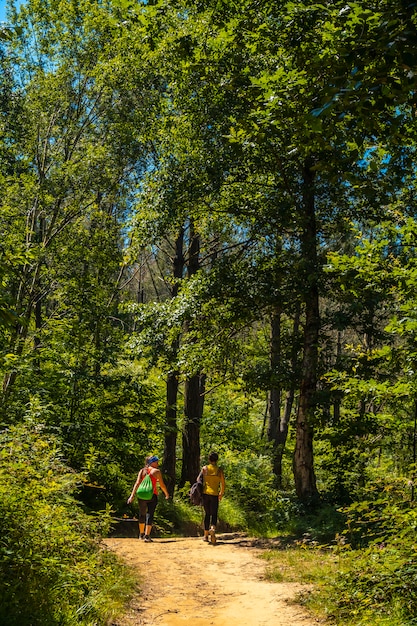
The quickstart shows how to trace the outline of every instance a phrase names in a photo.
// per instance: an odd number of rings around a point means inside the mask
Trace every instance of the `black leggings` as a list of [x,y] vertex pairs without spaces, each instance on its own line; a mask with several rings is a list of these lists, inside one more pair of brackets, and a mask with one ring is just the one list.
[[139,509],[139,523],[148,525],[152,525],[155,511],[157,504],[157,495],[153,493],[151,500],[146,500],[138,499]]
[[208,531],[211,525],[216,526],[217,522],[219,502],[218,496],[203,494],[203,505],[205,513],[204,522],[204,529]]

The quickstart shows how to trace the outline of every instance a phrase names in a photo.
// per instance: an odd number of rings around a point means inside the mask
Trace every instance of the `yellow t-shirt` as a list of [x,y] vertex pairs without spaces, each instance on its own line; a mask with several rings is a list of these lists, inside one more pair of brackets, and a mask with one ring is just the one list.
[[210,464],[206,466],[207,468],[207,472],[203,474],[204,482],[203,493],[210,495],[218,495],[220,491],[220,478],[222,471],[217,465]]

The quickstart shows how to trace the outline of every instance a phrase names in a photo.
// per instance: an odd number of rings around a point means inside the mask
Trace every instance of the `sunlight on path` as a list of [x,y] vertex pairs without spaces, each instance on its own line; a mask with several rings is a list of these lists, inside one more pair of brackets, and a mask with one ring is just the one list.
[[261,551],[252,547],[247,539],[227,540],[220,535],[216,546],[207,545],[199,538],[155,539],[153,543],[146,544],[136,539],[126,539],[112,538],[105,541],[106,545],[138,570],[139,579],[143,592],[132,601],[127,614],[111,626],[180,626],[187,623],[196,626],[313,626],[319,623],[306,614],[303,608],[292,602],[297,594],[308,587],[290,583],[272,583],[264,579],[265,563],[257,557]]

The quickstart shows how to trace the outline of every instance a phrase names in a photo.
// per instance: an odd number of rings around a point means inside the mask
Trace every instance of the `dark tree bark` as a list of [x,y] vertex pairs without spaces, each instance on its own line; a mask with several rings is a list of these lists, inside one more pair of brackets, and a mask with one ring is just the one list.
[[282,456],[278,442],[281,424],[281,400],[282,390],[281,383],[277,384],[277,376],[281,361],[281,307],[277,306],[273,312],[271,322],[270,362],[270,366],[272,374],[272,383],[269,395],[269,416],[268,439],[272,444],[273,467],[273,471],[276,477],[277,485],[281,484],[282,463],[281,460]]
[[[182,487],[187,481],[193,483],[198,475],[200,468],[200,427],[204,404],[205,374],[198,372],[186,380],[184,392],[184,415],[185,415],[182,441],[183,443],[183,456],[181,480]],[[200,237],[195,228],[193,221],[190,219],[190,239],[187,269],[188,278],[192,276],[200,269]],[[186,335],[191,330],[190,323],[187,323],[184,329]]]
[[193,376],[185,382],[185,404],[184,408],[185,418],[185,423],[182,440],[183,446],[183,457],[181,483],[183,486],[187,481],[192,484],[195,480],[200,470],[200,428],[204,402],[205,378],[205,374],[198,374]]
[[[179,378],[179,371],[175,368],[168,373],[166,384],[166,399],[165,422],[164,447],[164,455],[162,469],[167,487],[172,498],[174,493],[176,477],[176,451],[178,427],[177,422],[177,405]],[[185,264],[183,252],[184,230],[182,226],[175,241],[175,254],[173,262],[174,285],[172,292],[172,297],[176,296],[178,292],[178,281],[182,278]],[[176,339],[171,346],[172,359],[175,360],[179,347],[179,343]]]
[[[297,366],[297,340],[299,324],[299,307],[297,307],[295,312],[293,330],[293,346],[291,360],[291,368],[293,373],[289,389],[286,391],[284,407],[282,413],[280,408],[282,392],[282,389],[271,389],[269,408],[270,412],[270,429],[268,433],[269,440],[273,442],[273,471],[275,475],[277,487],[281,489],[283,480],[282,467],[283,456],[285,451],[288,434],[289,423],[292,409],[294,403]],[[274,318],[272,325],[271,350],[271,367],[278,365],[278,360],[281,356],[280,341],[276,338],[276,334],[280,331],[280,322]],[[274,317],[278,314],[277,310]],[[271,428],[273,424],[274,429]]]
[[[333,416],[335,423],[339,423],[340,419],[340,415],[341,401],[342,395],[341,393],[337,393],[334,398],[333,405]],[[341,357],[342,352],[341,337],[341,333],[342,332],[338,331],[337,336],[337,343],[336,362],[336,366],[338,365]]]
[[269,417],[268,440],[275,441],[277,433],[279,429],[280,421],[281,397],[281,385],[276,384],[276,375],[280,366],[281,360],[281,309],[278,305],[272,314],[271,325],[270,361],[273,383],[271,386],[269,397]]
[[320,326],[316,222],[314,198],[314,173],[311,168],[311,163],[306,161],[303,174],[303,226],[301,240],[302,253],[304,262],[305,282],[304,295],[305,313],[304,342],[299,403],[296,421],[296,441],[293,462],[294,479],[297,496],[302,500],[311,502],[318,498],[318,494],[314,469],[313,445],[314,427],[313,427],[316,404],[319,330]]
[[164,442],[164,455],[162,469],[169,494],[172,498],[174,492],[176,473],[176,447],[178,427],[177,426],[177,408],[178,386],[178,370],[169,372],[166,383],[166,412]]

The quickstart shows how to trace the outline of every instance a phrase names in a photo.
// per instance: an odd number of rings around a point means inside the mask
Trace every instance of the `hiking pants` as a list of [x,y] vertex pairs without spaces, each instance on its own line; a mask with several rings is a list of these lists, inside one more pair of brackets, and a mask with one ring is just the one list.
[[203,494],[203,505],[205,513],[204,522],[204,529],[209,530],[211,525],[216,526],[217,522],[219,502],[218,496]]
[[144,500],[138,499],[139,509],[139,523],[147,525],[152,525],[153,523],[154,514],[157,504],[157,495],[153,494],[152,500]]

